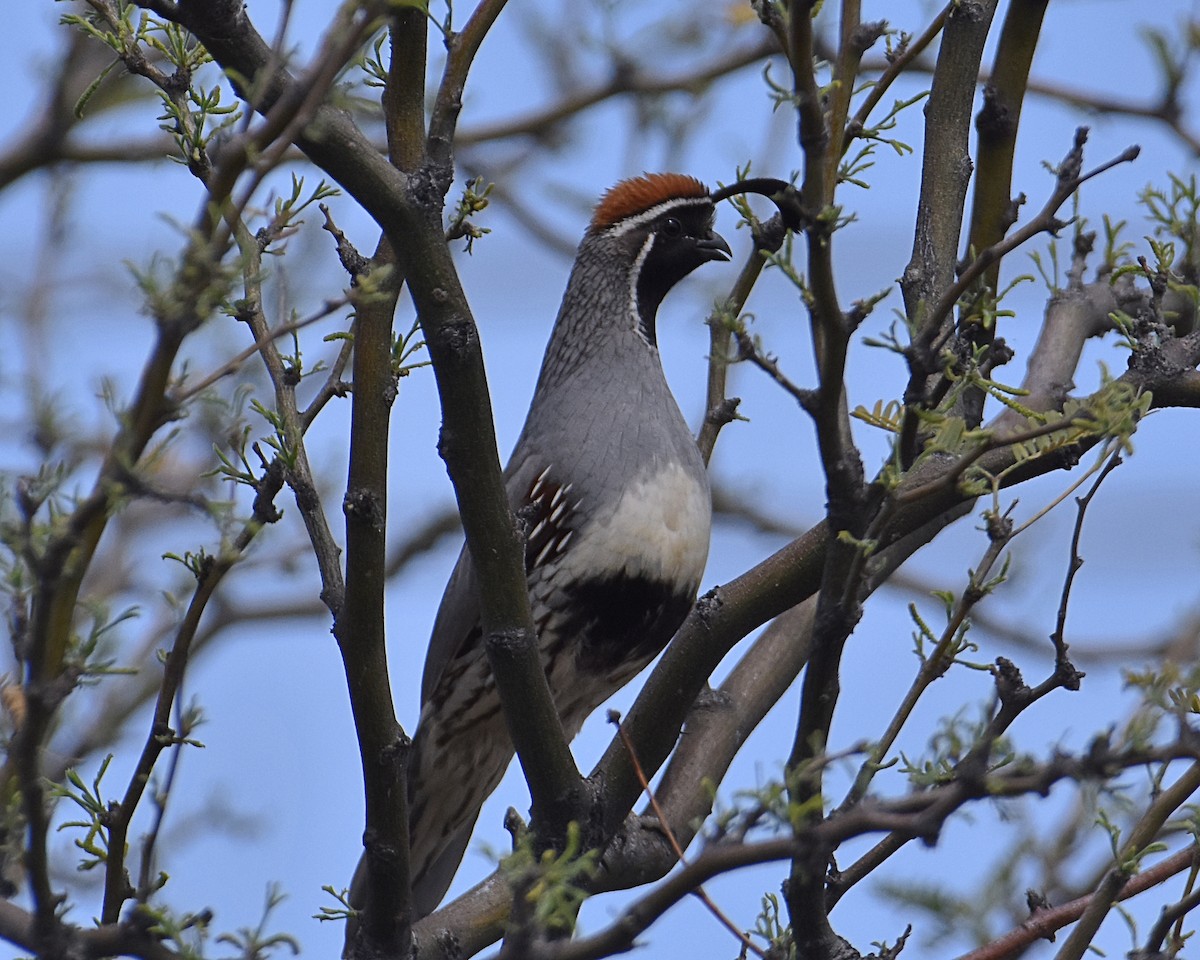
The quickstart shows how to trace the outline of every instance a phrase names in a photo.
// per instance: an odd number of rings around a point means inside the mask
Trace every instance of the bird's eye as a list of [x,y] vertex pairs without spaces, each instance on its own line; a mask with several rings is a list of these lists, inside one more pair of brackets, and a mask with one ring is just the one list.
[[674,217],[669,217],[663,221],[661,231],[664,236],[670,239],[676,239],[682,236],[684,232],[683,226],[680,220]]

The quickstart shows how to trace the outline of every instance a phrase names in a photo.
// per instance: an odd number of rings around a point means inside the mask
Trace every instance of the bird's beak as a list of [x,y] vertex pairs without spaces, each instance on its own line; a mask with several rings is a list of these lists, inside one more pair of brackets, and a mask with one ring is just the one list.
[[729,261],[732,256],[731,248],[720,234],[713,232],[707,238],[698,240],[695,245],[697,250],[705,260]]

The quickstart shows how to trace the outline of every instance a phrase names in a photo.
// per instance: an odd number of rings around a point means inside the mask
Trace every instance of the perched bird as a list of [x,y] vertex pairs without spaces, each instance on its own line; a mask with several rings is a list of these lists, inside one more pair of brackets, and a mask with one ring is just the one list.
[[[530,410],[504,476],[510,505],[527,523],[526,570],[543,665],[567,736],[574,737],[589,714],[647,664],[667,643],[693,604],[708,554],[711,517],[710,490],[704,463],[664,377],[656,342],[656,312],[667,291],[703,262],[730,259],[729,245],[712,229],[715,205],[705,184],[681,174],[653,174],[620,182],[601,198],[580,246],[545,355]],[[411,863],[415,913],[424,917],[440,903],[463,856],[482,803],[497,786],[514,753],[482,641],[479,592],[469,554],[464,547],[440,604],[423,674],[422,709],[409,766]],[[360,862],[350,901],[362,903],[365,870]]]

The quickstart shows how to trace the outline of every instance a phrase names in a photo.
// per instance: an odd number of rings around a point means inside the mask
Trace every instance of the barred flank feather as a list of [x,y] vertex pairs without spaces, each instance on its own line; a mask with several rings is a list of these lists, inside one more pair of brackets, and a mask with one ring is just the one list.
[[[705,466],[664,378],[653,334],[659,301],[676,282],[704,261],[727,258],[728,246],[712,231],[713,207],[703,183],[676,173],[624,180],[603,197],[582,242],[546,353],[531,408],[505,474],[510,507],[526,526],[528,584],[543,665],[567,736],[573,737],[591,712],[638,672],[668,641],[693,603],[707,556],[711,508]],[[429,647],[422,685],[422,711],[410,764],[410,850],[415,914],[424,916],[440,903],[460,862],[482,803],[497,785],[514,754],[481,637],[479,592],[470,558],[464,549],[443,597]],[[351,892],[352,905],[365,902],[365,874],[361,862]]]

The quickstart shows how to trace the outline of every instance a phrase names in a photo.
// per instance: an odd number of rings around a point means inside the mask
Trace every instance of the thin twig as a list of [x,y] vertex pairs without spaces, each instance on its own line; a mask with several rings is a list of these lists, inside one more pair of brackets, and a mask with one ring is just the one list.
[[867,120],[895,79],[916,60],[940,33],[950,12],[956,4],[953,0],[937,14],[923,33],[914,40],[910,40],[902,52],[890,59],[847,125],[842,145],[842,156],[854,140],[862,135]]
[[1089,490],[1085,495],[1077,500],[1078,508],[1070,548],[1070,559],[1062,590],[1060,602],[1056,618],[1056,625],[1051,637],[1056,653],[1056,658],[1061,662],[1067,658],[1068,646],[1065,640],[1065,627],[1068,605],[1074,580],[1083,563],[1079,548],[1087,509],[1104,481],[1122,462],[1119,449],[1107,461]]
[[1061,166],[1056,186],[1041,211],[1027,224],[1002,240],[983,250],[961,271],[956,282],[947,290],[924,320],[922,334],[926,343],[934,345],[942,321],[988,267],[1038,234],[1045,232],[1055,232],[1065,225],[1055,217],[1058,210],[1084,183],[1120,164],[1131,162],[1140,154],[1140,146],[1130,146],[1118,155],[1085,173],[1078,173],[1078,166],[1082,161],[1082,147],[1086,139],[1086,127],[1076,130],[1075,145]]
[[1113,441],[1111,441],[1105,447],[1099,459],[1064,490],[1020,525],[1016,532],[1019,533],[1030,527],[1056,508],[1079,489],[1089,478],[1093,476],[1101,469]]
[[994,523],[989,522],[989,531],[994,531],[978,565],[970,571],[967,585],[956,602],[943,630],[931,651],[922,657],[918,672],[882,736],[871,748],[868,758],[863,762],[850,789],[836,811],[842,812],[862,801],[875,775],[882,767],[883,761],[908,721],[920,698],[933,682],[946,674],[960,648],[956,646],[960,638],[960,632],[975,605],[987,595],[985,587],[992,568],[1017,532],[1005,518],[1000,518]]
[[765,254],[780,249],[786,234],[780,215],[776,214],[767,221],[752,223],[753,248],[726,299],[716,305],[706,321],[710,332],[710,340],[707,375],[705,419],[697,439],[705,463],[709,463],[721,429],[737,417],[738,398],[726,398],[731,333],[731,325],[736,322],[766,263]]
[[463,101],[463,93],[468,75],[480,46],[505,6],[508,0],[479,0],[462,31],[451,35],[447,40],[448,52],[441,82],[438,88],[430,119],[426,147],[428,154],[437,162],[448,163],[455,143],[457,124]]
[[734,334],[738,347],[737,360],[749,362],[763,371],[777,384],[782,387],[804,410],[812,410],[817,396],[813,390],[796,385],[781,371],[775,358],[760,352],[751,336],[743,329],[735,329]]
[[[1029,946],[1052,935],[1081,916],[1093,899],[1090,894],[1058,906],[1039,910],[1016,928],[979,948],[959,956],[956,960],[1003,960],[1019,955]],[[1197,848],[1193,845],[1177,852],[1131,878],[1116,897],[1119,902],[1158,886],[1195,863]]]
[[[150,829],[142,840],[138,878],[134,896],[140,902],[145,903],[158,888],[152,885],[151,874],[154,863],[154,853],[165,817],[167,804],[174,785],[185,743],[182,738],[176,738],[172,746],[163,785],[153,793],[154,815]],[[182,684],[175,701],[176,729],[184,732]]]
[[151,724],[137,763],[121,800],[110,812],[108,857],[105,867],[104,901],[101,916],[102,923],[117,923],[123,903],[131,893],[124,866],[128,827],[143,795],[162,750],[177,741],[177,734],[168,724],[190,655],[191,647],[202,616],[214,592],[267,522],[274,510],[271,504],[282,485],[282,471],[263,477],[263,486],[255,503],[255,512],[229,546],[199,569],[195,589],[166,659]]
[[[678,861],[687,867],[689,863],[684,852],[672,830],[668,819],[659,806],[657,799],[638,760],[634,744],[621,726],[620,713],[611,709],[608,713],[608,719],[616,728],[652,809],[661,829]],[[702,886],[698,885],[692,892],[722,925],[734,935],[742,945],[742,955],[749,951],[762,958],[766,957],[766,952],[752,942],[712,900]]]
[[170,393],[170,403],[182,404],[198,395],[218,381],[234,373],[251,357],[260,352],[270,343],[288,334],[293,333],[328,317],[353,303],[349,295],[331,300],[327,300],[319,310],[299,320],[281,324],[258,335],[254,342],[202,379],[182,390]]
[[[1173,937],[1180,946],[1184,941],[1181,924],[1188,913],[1200,906],[1200,888],[1190,889],[1178,902],[1163,907],[1160,916],[1148,934],[1145,946],[1139,951],[1134,951],[1130,956],[1136,960],[1154,958],[1162,956],[1161,948],[1169,933],[1172,924],[1177,925]],[[1194,881],[1197,871],[1197,862],[1193,859],[1189,881],[1189,888]]]

